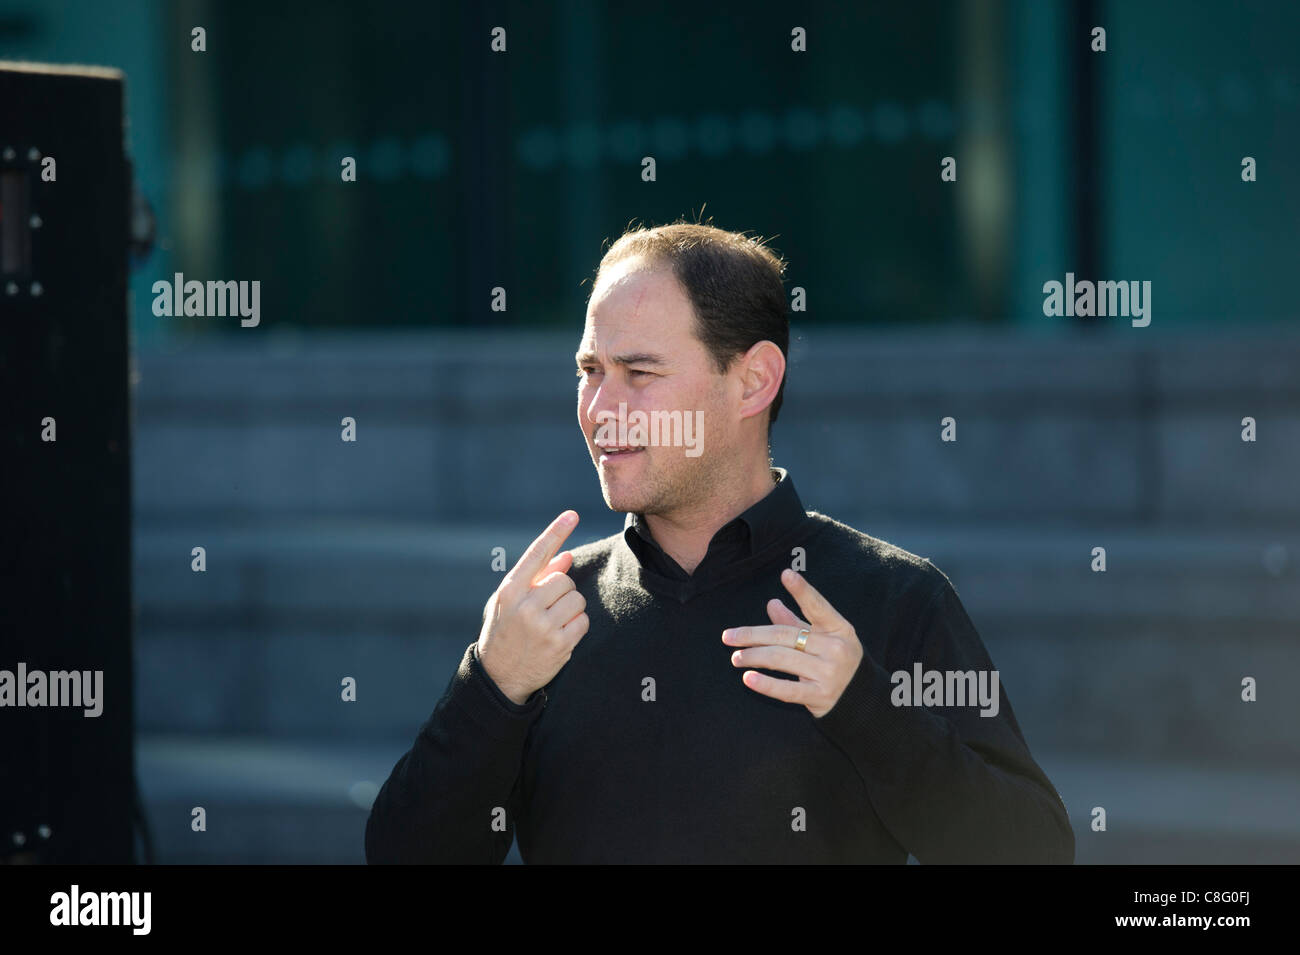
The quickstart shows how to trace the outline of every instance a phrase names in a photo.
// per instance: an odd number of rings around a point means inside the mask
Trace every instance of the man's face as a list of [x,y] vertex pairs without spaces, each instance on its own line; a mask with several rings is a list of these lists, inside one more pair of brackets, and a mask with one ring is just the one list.
[[[726,450],[736,440],[738,383],[718,373],[708,352],[694,334],[694,313],[686,293],[666,266],[648,272],[645,260],[638,257],[619,262],[602,272],[588,307],[583,337],[578,349],[578,417],[608,506],[615,511],[662,515],[706,501],[715,492]],[[631,429],[639,411],[644,422],[655,412],[675,412],[684,428],[661,428],[657,446]],[[697,448],[668,444],[671,434],[683,435],[689,425]],[[620,450],[619,405],[624,403],[628,450]],[[658,419],[662,424],[671,420],[663,413]]]

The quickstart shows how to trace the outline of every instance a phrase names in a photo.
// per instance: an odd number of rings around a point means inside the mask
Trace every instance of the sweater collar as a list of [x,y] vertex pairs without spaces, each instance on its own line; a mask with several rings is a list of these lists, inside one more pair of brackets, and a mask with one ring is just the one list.
[[[771,468],[775,485],[767,495],[719,529],[712,538],[702,568],[712,553],[732,552],[737,560],[756,555],[781,538],[807,517],[806,512],[786,468]],[[642,514],[629,513],[625,519],[624,537],[629,547],[640,563],[646,564],[651,549],[662,554]]]

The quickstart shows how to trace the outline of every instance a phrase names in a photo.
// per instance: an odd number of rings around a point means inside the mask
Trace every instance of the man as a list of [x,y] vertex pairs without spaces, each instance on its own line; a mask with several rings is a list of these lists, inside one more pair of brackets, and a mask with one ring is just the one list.
[[[481,636],[468,646],[456,676],[375,800],[365,831],[368,862],[502,862],[516,834],[524,862],[906,862],[1073,862],[1074,841],[1065,807],[1029,751],[984,647],[947,577],[928,561],[803,507],[788,472],[770,466],[768,434],[782,403],[789,335],[781,260],[757,241],[702,224],[679,223],[625,234],[604,256],[595,279],[578,354],[578,417],[608,507],[628,514],[623,533],[561,553],[579,515],[566,510],[533,542],[487,602]],[[969,687],[969,700],[909,689],[893,674],[958,673],[938,690]],[[684,431],[629,427],[636,416],[699,423],[691,448]],[[976,702],[975,684],[993,692]]]

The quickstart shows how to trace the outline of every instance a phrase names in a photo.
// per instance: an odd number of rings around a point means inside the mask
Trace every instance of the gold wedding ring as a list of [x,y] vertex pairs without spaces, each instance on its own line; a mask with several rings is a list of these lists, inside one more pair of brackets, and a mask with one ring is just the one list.
[[806,652],[806,645],[808,637],[811,632],[807,629],[801,629],[795,643],[794,648],[799,651]]

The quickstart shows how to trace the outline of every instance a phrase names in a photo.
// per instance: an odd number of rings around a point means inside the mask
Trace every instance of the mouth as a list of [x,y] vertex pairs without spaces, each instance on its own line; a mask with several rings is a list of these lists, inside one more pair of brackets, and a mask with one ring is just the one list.
[[610,460],[626,458],[641,453],[645,450],[645,446],[597,446],[600,453],[599,458],[599,462],[604,463]]

